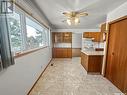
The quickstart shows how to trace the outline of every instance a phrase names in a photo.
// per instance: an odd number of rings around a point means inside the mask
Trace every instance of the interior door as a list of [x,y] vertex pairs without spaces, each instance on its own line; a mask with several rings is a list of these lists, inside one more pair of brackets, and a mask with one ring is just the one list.
[[126,92],[127,88],[127,79],[126,81],[127,73],[127,19],[125,19],[114,23],[110,25],[109,41],[108,49],[107,60],[106,76],[112,83],[118,87],[121,91]]

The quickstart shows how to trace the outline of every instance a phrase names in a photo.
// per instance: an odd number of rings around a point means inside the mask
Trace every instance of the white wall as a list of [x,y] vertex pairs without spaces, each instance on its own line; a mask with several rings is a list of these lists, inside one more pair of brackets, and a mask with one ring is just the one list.
[[[0,73],[0,95],[26,95],[38,78],[47,65],[50,61],[52,57],[52,49],[51,47],[47,47],[47,48],[42,49],[38,51],[31,53],[15,59],[15,63],[14,65],[9,67],[5,70],[1,72]],[[48,27],[50,28],[50,24],[43,14],[30,2],[27,1],[29,0],[16,0],[17,3],[29,12],[42,23],[43,23]],[[52,44],[51,42],[50,44]]]
[[82,33],[72,33],[72,48],[81,48],[82,46]]
[[107,22],[109,22],[119,18],[127,15],[127,2],[123,4],[114,10],[109,13],[108,12],[107,18]]
[[56,32],[70,32],[77,33],[90,32],[99,32],[101,30],[99,29],[54,29],[51,31]]
[[71,43],[56,43],[55,42],[54,47],[59,48],[71,48]]
[[51,50],[51,48],[49,47],[47,48],[45,48],[35,52],[29,54],[15,59],[15,65],[11,66],[2,72],[0,72],[0,95],[26,95],[37,79],[42,72],[50,61],[52,57]]
[[32,0],[15,0],[18,4],[24,8],[25,10],[31,14],[33,15],[31,16],[34,16],[37,20],[38,18],[38,22],[39,21],[49,28],[51,28],[51,24],[50,23],[43,13],[40,11],[38,9],[31,1]]

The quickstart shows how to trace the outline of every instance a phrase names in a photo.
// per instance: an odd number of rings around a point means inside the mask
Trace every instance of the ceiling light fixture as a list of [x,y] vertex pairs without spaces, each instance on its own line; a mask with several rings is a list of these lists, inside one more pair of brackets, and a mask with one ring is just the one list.
[[67,12],[69,13],[64,12],[63,14],[67,17],[67,20],[64,21],[66,21],[68,25],[78,25],[80,22],[80,17],[83,16],[87,16],[88,14],[89,13],[81,12]]
[[72,24],[70,19],[67,19],[67,24],[70,25]]
[[80,21],[78,17],[74,17],[72,18],[68,18],[66,21],[68,25],[77,25],[81,22]]

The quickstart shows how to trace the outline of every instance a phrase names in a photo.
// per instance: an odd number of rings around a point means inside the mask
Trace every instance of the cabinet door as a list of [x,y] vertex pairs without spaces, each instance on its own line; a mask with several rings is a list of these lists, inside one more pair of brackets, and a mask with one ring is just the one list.
[[55,41],[55,32],[52,32],[52,42],[54,45]]
[[62,58],[68,58],[67,54],[68,52],[67,53],[67,48],[65,48],[63,49],[62,50],[63,55]]
[[63,56],[62,49],[60,48],[55,48],[54,54],[55,56],[55,58],[62,58]]
[[58,32],[54,33],[54,38],[52,38],[56,41],[53,42],[57,43],[61,43],[63,40],[63,38],[62,33],[56,33]]
[[70,48],[54,48],[53,51],[53,58],[72,58],[72,49]]
[[67,58],[72,58],[72,50],[73,49],[69,48],[67,50]]
[[84,67],[87,72],[88,70],[88,56],[83,53],[81,53],[81,63],[83,67]]
[[72,41],[72,33],[70,32],[67,32],[63,33],[63,42],[67,43],[71,43]]
[[89,36],[89,32],[84,32],[83,34],[83,38],[88,38]]
[[103,41],[103,33],[101,32],[85,32],[84,34],[83,32],[83,37],[86,38],[94,38],[94,42],[99,42]]
[[110,80],[112,81],[112,83],[116,85],[121,91],[126,92],[127,88],[127,82],[126,78],[127,74],[127,43],[126,45],[127,41],[127,27],[126,29],[127,23],[127,19],[125,20],[124,20],[114,23],[110,25],[109,43],[108,48],[107,63],[106,77]]
[[102,64],[101,66],[102,62],[103,56],[99,56],[95,55],[97,56],[93,55],[95,56],[89,56],[88,65],[88,72],[94,72],[101,73],[101,68]]

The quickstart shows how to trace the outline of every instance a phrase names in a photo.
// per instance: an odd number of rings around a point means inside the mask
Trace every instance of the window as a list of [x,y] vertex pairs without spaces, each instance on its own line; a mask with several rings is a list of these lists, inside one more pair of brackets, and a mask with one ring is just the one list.
[[27,48],[30,49],[39,47],[46,46],[46,34],[44,28],[42,28],[39,24],[27,17],[26,16],[26,21],[27,35]]
[[10,35],[11,47],[13,52],[17,52],[22,50],[22,38],[21,25],[21,21],[20,23],[21,19],[20,21],[20,15],[18,13],[14,13],[14,14],[9,16],[8,21],[8,23]]
[[49,46],[49,35],[48,31],[49,32],[47,28],[42,25],[37,21],[33,18],[27,15],[23,12],[19,10],[16,9],[16,12],[13,14],[9,15],[8,20],[9,33],[11,46],[11,50],[15,53],[14,54],[22,52],[28,50],[41,47]]
[[47,29],[45,29],[46,39],[46,45],[49,46],[50,46],[50,31]]

